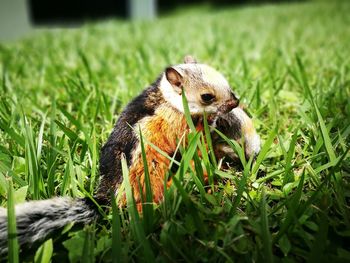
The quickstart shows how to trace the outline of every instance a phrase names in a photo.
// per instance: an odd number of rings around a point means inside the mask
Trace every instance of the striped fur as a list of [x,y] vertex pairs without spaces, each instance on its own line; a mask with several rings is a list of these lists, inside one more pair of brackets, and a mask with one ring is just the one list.
[[[46,200],[35,201],[27,202],[20,204],[15,207],[18,240],[21,247],[24,245],[30,246],[30,245],[45,239],[56,230],[59,229],[72,222],[85,224],[91,222],[98,217],[98,213],[94,209],[87,199],[75,199],[67,197],[63,197],[59,198],[54,198]],[[0,208],[0,255],[7,253],[7,210],[4,208]]]

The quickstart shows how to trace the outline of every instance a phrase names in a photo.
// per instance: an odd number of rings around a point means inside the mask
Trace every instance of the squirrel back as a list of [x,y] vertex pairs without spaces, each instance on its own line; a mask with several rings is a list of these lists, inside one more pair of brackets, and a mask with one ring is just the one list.
[[155,109],[161,104],[165,102],[158,87],[160,80],[160,76],[152,85],[147,88],[139,95],[130,102],[122,112],[119,117],[107,141],[101,149],[100,162],[100,166],[99,170],[100,174],[100,181],[96,193],[96,197],[99,202],[108,204],[110,202],[108,194],[111,190],[117,195],[118,186],[123,182],[121,163],[122,154],[124,154],[128,165],[131,165],[132,153],[138,143],[137,135],[131,127],[135,126],[143,118],[154,115]]

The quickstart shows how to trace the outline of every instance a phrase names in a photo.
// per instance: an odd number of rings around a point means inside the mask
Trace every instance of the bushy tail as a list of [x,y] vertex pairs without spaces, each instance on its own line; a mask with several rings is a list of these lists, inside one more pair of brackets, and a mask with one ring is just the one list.
[[[90,200],[81,198],[82,199],[65,197],[63,198],[55,198],[46,200],[26,202],[15,207],[18,241],[20,246],[25,245],[29,246],[38,241],[42,241],[56,230],[72,222],[86,224],[98,217],[98,212]],[[7,242],[8,238],[7,227],[7,210],[2,208],[0,210],[0,255],[7,253]]]

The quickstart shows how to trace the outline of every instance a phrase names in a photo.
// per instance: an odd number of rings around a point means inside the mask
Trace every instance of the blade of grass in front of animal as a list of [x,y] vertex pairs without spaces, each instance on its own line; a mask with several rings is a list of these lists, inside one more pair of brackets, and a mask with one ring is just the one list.
[[[207,119],[207,115],[204,111],[203,120],[204,135],[203,133],[202,135],[202,139],[198,146],[201,152],[203,161],[206,168],[207,178],[208,176],[208,182],[212,189],[213,192],[214,190],[214,174],[213,172],[215,168],[212,167],[217,167],[217,162],[212,142],[211,135]],[[209,155],[210,156],[210,160],[212,161],[209,161]]]
[[83,246],[81,258],[81,262],[88,263],[93,263],[95,260],[94,254],[95,232],[95,224],[92,224],[85,226],[84,232],[85,232],[84,244]]
[[[147,139],[146,137],[143,137],[144,142],[145,142],[149,145],[159,153],[171,161],[169,168],[171,167],[173,163],[180,165],[180,161],[179,163],[175,158],[176,154],[178,151],[181,144],[182,141],[183,143],[183,140],[186,134],[184,133],[179,140],[179,143],[178,143],[174,153],[172,157],[169,156],[166,152],[162,150],[156,145],[148,140]],[[132,126],[128,124],[128,125],[133,131],[137,132],[135,128]]]
[[235,141],[234,140],[230,140],[228,137],[218,130],[216,129],[214,129],[217,134],[236,152],[244,168],[246,165],[246,160],[243,148]]
[[204,135],[203,132],[199,132],[201,137],[199,142],[198,143],[198,147],[201,154],[201,159],[206,169],[206,174],[208,178],[208,182],[209,184],[212,188],[214,191],[214,180],[213,176],[212,167],[213,166],[210,160],[208,152],[206,145],[206,140]]
[[185,116],[187,123],[193,133],[194,131],[195,133],[196,129],[193,123],[190,112],[187,99],[183,88],[182,91],[182,99],[184,110]]
[[258,170],[262,162],[266,156],[272,144],[277,133],[277,127],[275,127],[270,133],[261,150],[257,157],[257,158],[252,170],[252,177],[254,177],[255,179]]
[[112,213],[112,261],[115,263],[122,262],[123,257],[122,256],[122,252],[121,247],[122,249],[121,232],[121,226],[118,208],[116,203],[115,194],[111,190],[110,197],[111,195]]
[[[184,177],[185,177],[185,174],[190,166],[190,163],[197,148],[198,143],[200,138],[200,133],[195,133],[195,134],[189,142],[189,144],[186,150],[183,154],[181,163],[179,168],[175,175],[172,179],[173,182],[179,192],[183,202],[188,206],[190,205],[190,200],[189,196],[187,192],[180,182],[182,182]],[[178,209],[178,205],[177,208],[173,208]]]
[[[179,209],[179,204],[180,202],[184,202],[187,206],[189,202],[189,195],[183,186],[184,185],[181,185],[180,181],[175,175],[172,179],[172,183],[174,184],[180,195],[182,199],[183,200],[178,200],[176,201],[174,200],[173,208],[173,212],[174,216],[176,214],[178,209]],[[182,171],[180,169],[184,167],[182,165],[179,169],[181,174]]]
[[90,154],[92,155],[91,166],[90,186],[90,192],[93,192],[95,188],[97,171],[98,153],[97,147],[97,143],[95,127],[93,125],[92,132],[92,136],[91,134],[92,139],[87,141],[89,149],[90,149]]
[[129,173],[127,164],[125,156],[122,156],[121,162],[122,164],[122,170],[123,176],[125,183],[125,188],[127,203],[127,209],[129,213],[130,221],[131,228],[136,239],[143,248],[145,259],[145,261],[150,262],[154,262],[155,260],[154,254],[151,248],[149,241],[146,237],[139,215],[137,211],[129,178]]
[[15,210],[14,197],[14,193],[12,180],[13,179],[9,178],[8,190],[8,194],[7,199],[8,197],[7,208],[7,212],[8,218],[7,216],[8,240],[8,256],[9,262],[13,262],[15,263],[19,262],[19,248],[17,236],[16,219]]
[[[184,133],[178,141],[176,148],[171,158],[170,155],[169,158],[167,157],[170,161],[168,173],[166,175],[164,179],[163,190],[164,188],[164,201],[162,204],[161,209],[162,213],[164,216],[164,218],[169,218],[174,213],[175,209],[171,209],[170,207],[172,206],[170,200],[171,202],[170,196],[173,192],[173,188],[169,187],[168,189],[168,181],[173,179],[169,178],[173,176],[171,169],[172,168],[174,163],[179,167],[180,167],[181,162],[176,161],[175,159],[177,155],[182,142],[186,134]],[[165,152],[164,155],[162,152],[157,146],[156,150],[160,153],[164,156],[168,156]],[[177,202],[176,201],[174,197],[173,203]],[[152,144],[150,144],[153,148]],[[160,150],[158,151],[157,148]]]
[[[186,189],[186,184],[183,184],[184,180],[180,181],[183,183],[180,183],[179,178],[184,178],[188,170],[192,166],[188,163],[191,161],[195,151],[191,150],[191,148],[197,149],[196,145],[199,140],[199,133],[196,133],[194,137],[191,139],[189,147],[184,153],[184,157],[182,160],[180,168],[176,175],[173,179],[174,184],[178,189],[183,201],[187,208],[188,216],[193,218],[193,222],[196,222],[199,234],[204,232],[204,225],[203,218],[199,217],[197,209],[198,209],[198,204],[196,205],[194,201],[193,202],[189,196],[189,190]],[[176,215],[176,212],[179,207],[180,202],[179,201],[174,209]],[[180,172],[182,175],[177,174]],[[204,198],[207,196],[204,194]]]
[[194,171],[196,172],[196,177],[200,180],[203,185],[204,181],[204,172],[203,168],[202,161],[199,156],[198,152],[195,152],[192,159],[192,166],[193,170],[191,168],[191,171]]
[[[198,144],[200,139],[200,133],[196,132],[193,137],[189,140],[189,144],[188,145],[185,153],[183,154],[182,161],[181,165],[183,168],[182,172],[185,173],[187,171],[194,154],[197,149]],[[182,177],[181,177],[179,178],[184,178]],[[184,174],[183,175],[184,177]]]
[[[142,158],[144,169],[145,183],[144,181],[145,186],[146,196],[146,202],[142,204],[143,214],[143,221],[146,234],[150,233],[152,228],[153,218],[153,196],[152,189],[150,181],[149,169],[146,155],[144,142],[143,140],[143,136],[140,127],[139,131],[141,150]],[[141,193],[143,193],[143,189],[141,189]]]
[[215,167],[217,166],[217,161],[216,159],[214,150],[212,142],[211,134],[208,123],[207,119],[207,115],[206,112],[204,112],[203,119],[204,132],[206,141],[208,148],[209,153],[211,158],[211,160]]
[[50,240],[45,241],[37,250],[35,254],[34,261],[36,263],[50,263],[51,261],[52,256],[53,252],[53,244],[52,239],[48,239]]
[[[151,142],[146,139],[148,138],[143,138],[146,143],[148,144],[154,149],[168,159],[173,163],[178,164],[176,165],[180,165],[180,162],[176,161],[174,157],[170,157],[167,153],[162,150],[157,146]],[[176,153],[177,151],[177,150],[175,151]],[[176,148],[178,149],[178,147]],[[171,168],[171,165],[170,166]]]
[[[206,142],[205,135],[200,130],[201,135],[201,139],[198,145],[198,147],[202,156],[201,157],[201,158],[206,166],[209,165],[210,165],[210,160],[207,147],[206,146]],[[209,166],[208,169],[210,168]]]
[[197,156],[195,152],[193,159],[194,159],[195,166],[194,167],[194,172],[190,166],[190,173],[199,191],[202,198],[204,198],[206,193],[204,188],[203,185],[203,184],[199,178],[203,178],[203,171],[198,155]]

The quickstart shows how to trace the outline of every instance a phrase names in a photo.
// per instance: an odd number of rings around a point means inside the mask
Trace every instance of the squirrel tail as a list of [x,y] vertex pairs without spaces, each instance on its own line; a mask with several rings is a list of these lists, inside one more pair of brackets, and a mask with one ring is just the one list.
[[[32,201],[17,205],[15,208],[17,231],[18,242],[20,246],[30,246],[36,242],[45,240],[50,234],[59,229],[72,222],[85,224],[93,221],[99,216],[99,212],[90,199],[86,198],[57,197],[52,199],[36,201]],[[8,236],[7,225],[7,210],[1,207],[0,212],[0,255],[7,253],[8,248],[7,245]]]

